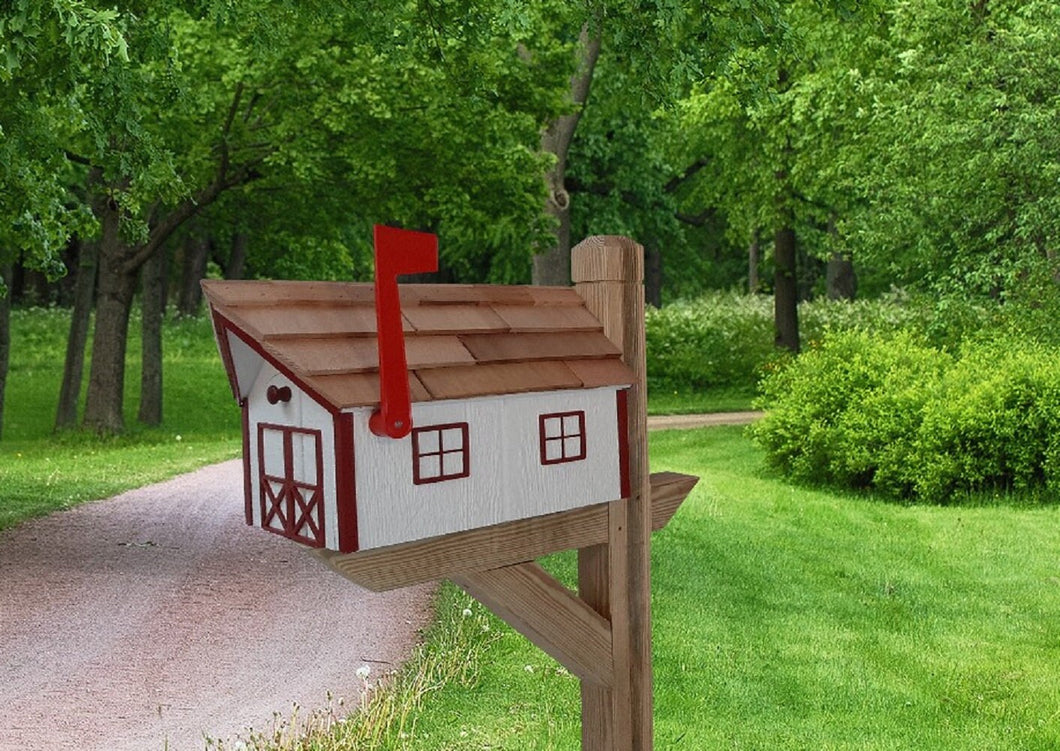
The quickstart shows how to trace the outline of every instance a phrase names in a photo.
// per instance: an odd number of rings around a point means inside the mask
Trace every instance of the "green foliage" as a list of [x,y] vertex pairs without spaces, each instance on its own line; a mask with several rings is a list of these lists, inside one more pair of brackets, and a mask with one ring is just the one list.
[[[752,391],[759,376],[783,357],[774,347],[772,300],[765,296],[716,291],[692,300],[675,303],[659,309],[649,308],[646,314],[647,368],[650,389],[660,392],[676,390],[683,393],[709,389],[730,388]],[[930,328],[938,316],[925,300],[894,293],[874,300],[846,301],[821,300],[800,304],[800,316],[805,340],[819,342],[829,331],[855,329],[885,333],[911,327],[918,330]],[[949,329],[939,324],[940,337]]]
[[646,313],[647,367],[649,389],[664,390],[699,390],[717,387],[747,386],[754,382],[758,368],[776,356],[773,344],[771,307],[768,298],[730,293],[715,293],[706,295],[694,301],[671,304],[660,309],[649,308]]
[[859,256],[892,267],[899,284],[914,279],[979,291],[1007,290],[1042,262],[1056,272],[1057,178],[1060,168],[1060,141],[1054,126],[1060,68],[1053,52],[1060,41],[1060,7],[1050,2],[943,3],[923,0],[895,6],[867,43],[878,53],[860,67],[852,89],[864,128],[858,139],[845,142],[837,157],[846,166],[850,191],[861,198],[864,209],[848,216],[844,231],[857,239]]
[[880,338],[856,331],[829,335],[822,344],[763,379],[761,404],[769,414],[751,430],[772,466],[800,481],[827,483],[856,488],[875,488],[889,494],[940,503],[960,502],[969,492],[999,490],[1055,498],[1060,488],[1060,374],[1056,368],[1057,348],[1010,338],[966,342],[953,356],[906,332]]

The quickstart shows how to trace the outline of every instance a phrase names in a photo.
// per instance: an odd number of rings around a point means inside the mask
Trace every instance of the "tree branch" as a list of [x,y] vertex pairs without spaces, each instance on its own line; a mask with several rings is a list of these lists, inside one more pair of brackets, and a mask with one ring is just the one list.
[[663,189],[667,193],[672,193],[689,180],[710,163],[710,157],[703,156],[697,159],[680,174],[673,177],[666,183]]

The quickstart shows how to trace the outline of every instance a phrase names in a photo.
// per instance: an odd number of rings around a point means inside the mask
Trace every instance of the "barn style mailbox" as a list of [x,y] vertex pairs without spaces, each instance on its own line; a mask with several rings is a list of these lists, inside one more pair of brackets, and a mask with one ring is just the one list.
[[[314,548],[335,571],[370,589],[381,590],[450,577],[583,679],[583,749],[651,748],[650,595],[648,556],[650,532],[666,524],[696,482],[693,476],[647,473],[644,397],[642,260],[640,247],[624,238],[590,238],[573,251],[574,287],[397,284],[397,275],[436,270],[437,241],[434,235],[377,226],[375,284],[274,281],[203,281],[218,345],[234,396],[242,407],[245,516],[247,523]],[[579,594],[568,592],[532,561],[562,549],[579,549]]]

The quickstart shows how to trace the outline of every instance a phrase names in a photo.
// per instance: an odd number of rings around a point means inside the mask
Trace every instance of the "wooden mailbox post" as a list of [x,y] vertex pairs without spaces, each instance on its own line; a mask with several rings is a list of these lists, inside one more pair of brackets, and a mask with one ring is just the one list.
[[[503,337],[483,346],[479,334],[430,329],[432,337],[408,363],[410,390],[377,383],[373,392],[360,371],[350,374],[346,355],[323,355],[270,324],[274,317],[285,317],[289,328],[307,327],[307,336],[326,339],[330,352],[351,333],[322,320],[328,304],[356,305],[374,297],[367,284],[309,288],[315,297],[307,303],[301,286],[291,309],[282,310],[286,283],[204,283],[221,352],[244,417],[245,490],[248,522],[311,545],[332,570],[370,590],[382,591],[445,578],[451,579],[581,679],[582,749],[594,751],[649,751],[652,747],[650,534],[667,523],[698,479],[674,473],[649,474],[647,452],[643,267],[642,247],[624,237],[589,237],[572,251],[574,293],[562,288],[420,288],[410,293],[433,304],[468,305],[481,331],[493,326]],[[354,484],[354,456],[363,456],[363,444],[389,440],[392,447],[415,441],[416,405],[400,404],[401,399],[448,399],[444,366],[467,359],[449,346],[443,362],[435,352],[453,337],[470,348],[471,356],[500,352],[489,374],[513,374],[505,357],[518,358],[527,346],[544,348],[519,399],[528,400],[558,384],[590,390],[592,398],[618,407],[609,419],[625,434],[588,448],[585,425],[596,420],[591,407],[559,414],[578,416],[573,438],[563,422],[557,437],[545,438],[545,414],[541,415],[540,463],[546,464],[546,444],[570,440],[580,451],[575,461],[614,444],[616,456],[598,458],[621,474],[621,492],[576,503],[522,498],[529,511],[507,508],[504,522],[428,528],[404,538],[365,531],[371,523],[360,478]],[[445,424],[458,446],[447,446],[441,431],[426,453],[435,468],[424,482],[471,476],[467,424]],[[578,593],[566,589],[535,561],[542,556],[570,548],[578,550]],[[544,319],[564,321],[564,344],[535,339]],[[533,317],[502,308],[498,317],[482,306],[501,299],[538,307]],[[411,312],[379,327],[416,334],[416,316]],[[376,369],[406,360],[385,354],[381,343]],[[610,493],[607,482],[587,487],[589,493]],[[570,352],[570,342],[582,342],[592,353]],[[382,473],[376,492],[386,497],[388,476]],[[313,368],[295,361],[299,356],[313,360]],[[362,338],[346,343],[364,349]]]

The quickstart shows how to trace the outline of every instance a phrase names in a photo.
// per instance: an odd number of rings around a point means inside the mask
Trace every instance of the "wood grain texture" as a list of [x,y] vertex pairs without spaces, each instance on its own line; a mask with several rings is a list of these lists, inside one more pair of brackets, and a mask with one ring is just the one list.
[[472,331],[493,331],[508,332],[508,324],[489,307],[481,305],[450,304],[450,305],[413,306],[403,309],[404,317],[416,331],[423,333],[440,334],[454,334]]
[[523,563],[496,569],[476,572],[454,577],[453,581],[578,677],[591,685],[610,686],[613,680],[614,670],[612,659],[611,626],[606,619],[561,585],[537,563]]
[[[341,575],[372,591],[383,591],[533,560],[555,552],[600,545],[608,540],[611,504],[598,504],[568,511],[486,527],[424,540],[349,554],[341,554],[330,551],[317,551],[317,555],[331,568]],[[652,526],[657,530],[665,526],[699,478],[672,472],[652,474],[653,508],[658,508]]]
[[493,363],[464,367],[440,368],[418,371],[417,375],[434,399],[457,399],[494,394],[509,394],[551,390],[580,388],[583,384],[562,361],[540,361],[542,362]]
[[495,313],[504,320],[513,332],[536,332],[560,330],[587,331],[600,331],[601,323],[581,305],[581,301],[578,297],[579,306],[566,305],[558,306],[515,306],[499,305],[492,307]]
[[555,360],[610,357],[620,353],[608,339],[591,332],[560,332],[480,335],[472,334],[462,334],[459,339],[479,363],[498,362],[520,362],[540,360]]
[[[623,609],[629,617],[628,638],[616,632],[614,639],[617,665],[619,650],[629,649],[629,708],[631,720],[628,739],[620,723],[627,706],[617,692],[622,682],[618,680],[610,698],[614,716],[608,718],[602,708],[607,702],[590,696],[583,703],[583,745],[595,741],[584,730],[585,725],[605,727],[615,736],[611,745],[591,747],[650,751],[653,747],[653,728],[651,630],[650,540],[652,528],[652,502],[647,450],[645,337],[644,326],[643,248],[628,238],[612,236],[589,237],[572,250],[572,277],[590,312],[602,321],[605,335],[622,350],[622,359],[637,377],[628,392],[628,428],[630,496],[626,501],[626,525],[608,543],[624,550],[625,572],[618,572],[617,556],[609,555],[608,581],[612,619]],[[602,565],[586,566],[586,571],[597,573],[579,584],[589,592],[604,584],[597,580]]]
[[[379,366],[377,339],[373,336],[336,336],[325,341],[304,339],[272,340],[274,355],[311,376],[377,371]],[[409,369],[466,365],[475,363],[473,357],[456,336],[426,336],[406,335],[406,352]]]

